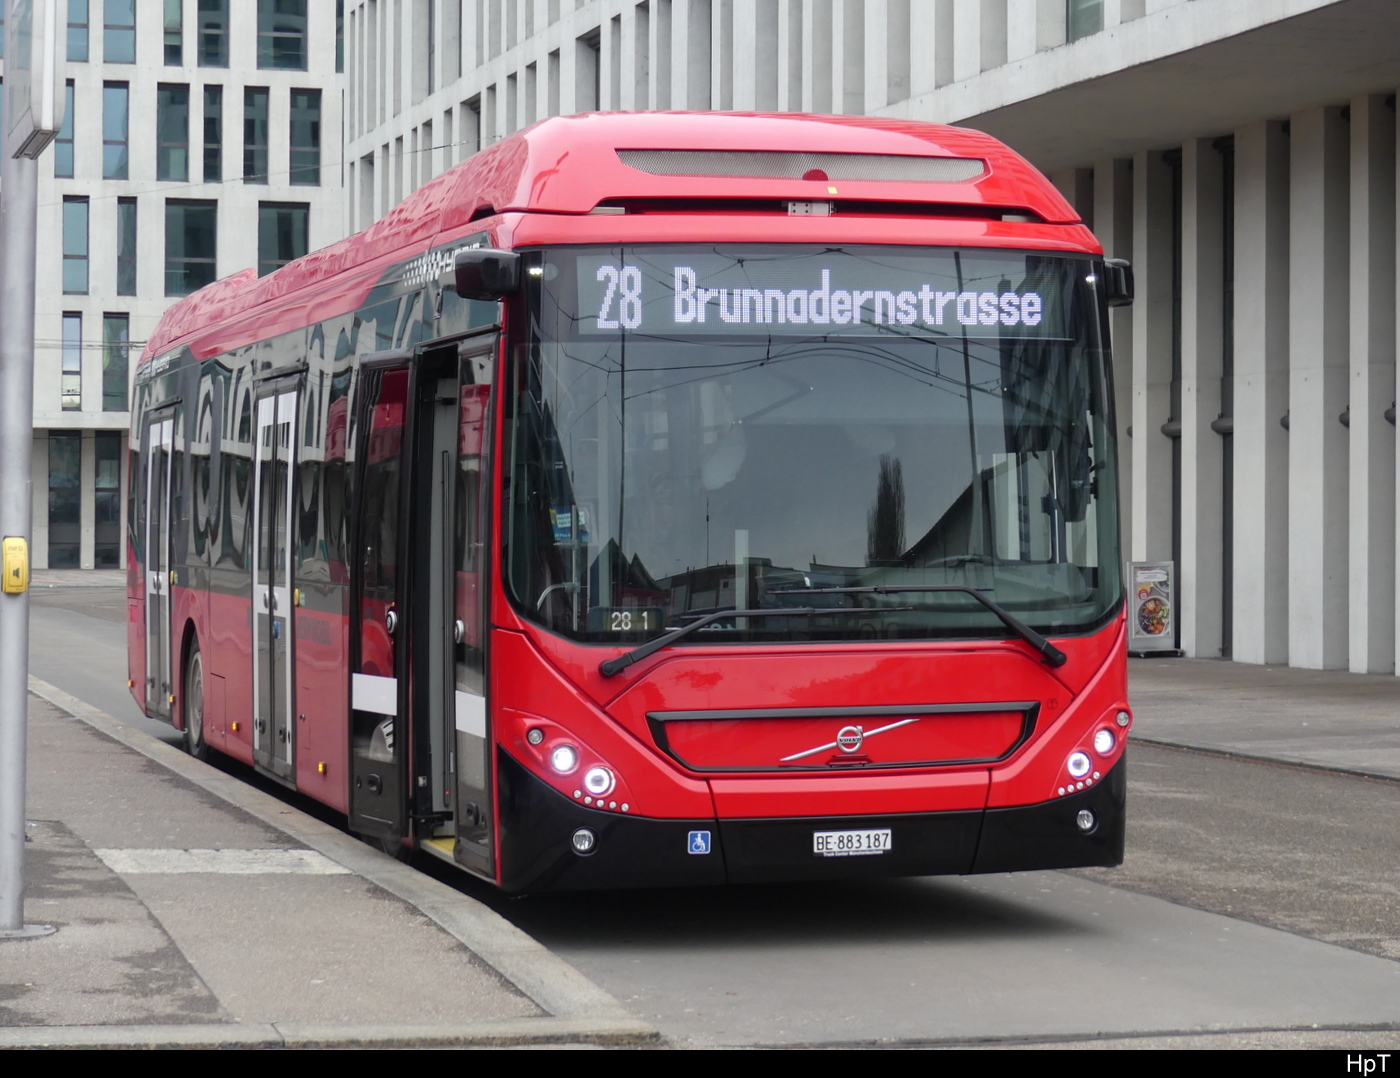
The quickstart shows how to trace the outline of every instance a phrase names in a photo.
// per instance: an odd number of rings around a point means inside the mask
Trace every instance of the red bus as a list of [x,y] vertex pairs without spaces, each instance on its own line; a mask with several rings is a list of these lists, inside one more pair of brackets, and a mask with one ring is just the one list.
[[680,114],[597,114],[539,122],[435,178],[366,231],[260,278],[245,270],[173,305],[150,340],[135,378],[129,511],[130,671],[137,703],[184,730],[191,753],[222,752],[346,814],[350,828],[393,851],[426,850],[512,891],[1001,871],[1121,862],[1128,710],[1108,307],[1131,299],[1131,280],[1043,176],[991,137],[955,128],[873,118]]

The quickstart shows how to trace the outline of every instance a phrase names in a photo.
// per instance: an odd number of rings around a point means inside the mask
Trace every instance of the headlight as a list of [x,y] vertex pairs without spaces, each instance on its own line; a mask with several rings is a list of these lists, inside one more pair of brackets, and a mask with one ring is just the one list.
[[556,772],[563,774],[568,774],[575,770],[578,764],[578,752],[572,745],[562,744],[555,747],[550,754],[550,763]]
[[583,781],[584,788],[595,797],[603,797],[612,790],[615,784],[615,778],[612,772],[607,767],[595,766],[588,769],[584,776]]

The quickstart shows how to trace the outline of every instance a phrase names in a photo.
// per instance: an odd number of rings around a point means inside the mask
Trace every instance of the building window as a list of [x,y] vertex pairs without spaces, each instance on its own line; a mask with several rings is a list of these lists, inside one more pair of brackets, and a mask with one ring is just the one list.
[[182,55],[182,19],[183,0],[165,0],[164,17],[164,63],[169,66],[181,66],[183,62]]
[[74,118],[74,80],[67,80],[65,86],[65,103],[63,124],[55,140],[54,153],[54,175],[58,178],[72,178],[74,174],[73,134]]
[[1103,29],[1103,0],[1067,0],[1067,39],[1072,42],[1097,33]]
[[197,18],[198,24],[198,65],[204,67],[217,67],[226,68],[228,64],[228,0],[198,0]]
[[87,197],[65,197],[63,201],[63,290],[65,294],[86,294],[88,290],[88,241],[89,203]]
[[117,295],[136,295],[136,252],[137,202],[134,197],[122,197],[117,199]]
[[78,62],[87,62],[89,58],[89,0],[68,0],[67,31],[67,43],[66,56],[69,61]]
[[117,568],[120,563],[121,538],[121,433],[117,431],[97,431],[94,437],[95,465],[94,568]]
[[259,203],[259,276],[265,275],[306,254],[308,250],[309,232],[309,206],[305,204],[277,203]]
[[203,151],[203,179],[205,183],[220,182],[222,177],[222,86],[206,86],[204,90]]
[[64,312],[62,318],[61,407],[64,411],[81,410],[82,315],[78,312]]
[[48,563],[51,568],[75,568],[79,566],[81,505],[80,486],[82,431],[50,431],[48,439],[49,487],[49,524]]
[[103,58],[106,63],[135,63],[135,0],[104,0],[104,53]]
[[166,202],[166,296],[185,296],[216,280],[216,243],[217,203],[212,201],[172,200]]
[[127,400],[129,346],[129,315],[125,313],[105,313],[103,319],[103,401],[102,406],[104,411],[127,411]]
[[267,184],[268,180],[268,110],[269,92],[267,88],[247,87],[245,91],[244,136],[244,159],[243,178],[245,183]]
[[344,0],[336,0],[336,73],[344,73]]
[[306,29],[307,25],[305,0],[258,0],[258,67],[264,69],[306,70]]
[[318,186],[320,182],[320,134],[321,90],[297,90],[293,89],[290,94],[290,184]]
[[184,85],[163,84],[158,86],[157,103],[157,179],[168,181],[187,181],[189,177],[188,159],[189,149],[189,87]]
[[128,84],[124,82],[104,82],[103,95],[103,177],[109,179],[128,179]]

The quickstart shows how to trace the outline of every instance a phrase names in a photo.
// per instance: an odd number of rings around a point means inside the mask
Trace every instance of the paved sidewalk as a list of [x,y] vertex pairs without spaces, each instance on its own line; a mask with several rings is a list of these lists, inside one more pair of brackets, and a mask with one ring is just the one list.
[[656,1044],[656,1032],[574,969],[474,900],[235,778],[107,716],[44,682],[31,678],[25,920],[57,924],[60,931],[42,939],[0,941],[0,1047],[286,1047],[375,1045]]
[[1199,659],[1154,658],[1129,660],[1129,698],[1135,714],[1132,736],[1136,739],[1400,781],[1400,680],[1392,675],[1361,675],[1338,671],[1317,671]]
[[69,569],[35,569],[31,575],[31,589],[45,589],[59,587],[102,587],[125,588],[127,581],[127,571],[118,569],[87,570]]

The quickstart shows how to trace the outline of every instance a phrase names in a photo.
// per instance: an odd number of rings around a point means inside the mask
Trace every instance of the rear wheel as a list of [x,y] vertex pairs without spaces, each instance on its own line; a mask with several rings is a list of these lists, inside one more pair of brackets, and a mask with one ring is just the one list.
[[197,760],[208,761],[211,751],[205,741],[203,732],[204,704],[202,657],[196,641],[186,662],[183,702],[185,745],[188,753]]

